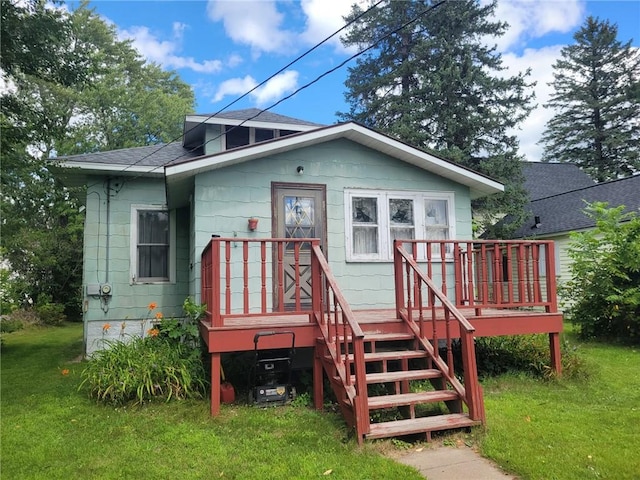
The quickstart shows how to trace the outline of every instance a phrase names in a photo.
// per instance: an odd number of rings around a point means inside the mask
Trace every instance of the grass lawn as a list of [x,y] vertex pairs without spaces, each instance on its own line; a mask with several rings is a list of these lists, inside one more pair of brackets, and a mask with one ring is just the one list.
[[588,380],[545,382],[517,376],[504,376],[484,382],[488,427],[485,435],[480,442],[482,454],[498,462],[505,470],[511,471],[526,479],[617,479],[640,479],[640,349],[599,343],[583,343],[579,348],[588,363],[591,375]]
[[303,407],[260,409],[239,406],[225,407],[218,418],[209,417],[209,400],[152,404],[143,408],[116,408],[97,405],[77,390],[82,364],[72,362],[81,352],[82,325],[76,324],[59,328],[31,329],[6,335],[1,358],[1,474],[3,479],[109,479],[113,478],[248,479],[296,479],[327,478],[352,479],[422,479],[411,467],[398,464],[379,454],[374,445],[357,446],[353,439],[349,440],[341,417],[334,414],[320,414]]
[[[81,352],[81,325],[75,324],[59,328],[31,329],[6,335],[1,358],[1,475],[6,479],[149,478],[305,479],[310,478],[368,479],[421,479],[412,469],[385,458],[379,452],[401,442],[369,443],[360,448],[348,435],[341,416],[329,413],[320,414],[308,408],[292,406],[265,410],[242,406],[224,406],[220,417],[210,418],[208,400],[151,404],[142,408],[117,408],[98,405],[77,391],[82,364],[72,362]],[[587,342],[579,347],[590,366],[591,375],[588,380],[565,380],[546,382],[522,376],[507,375],[484,381],[488,424],[485,434],[474,433],[482,453],[523,479],[640,479],[640,349]],[[455,445],[454,437],[442,437],[445,445]]]

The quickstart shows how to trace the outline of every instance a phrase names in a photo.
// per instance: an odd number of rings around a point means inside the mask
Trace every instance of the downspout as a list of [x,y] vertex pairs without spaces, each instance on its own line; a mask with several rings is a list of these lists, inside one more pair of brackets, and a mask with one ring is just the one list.
[[109,283],[109,274],[110,252],[110,208],[111,186],[111,177],[108,177],[107,182],[106,195],[107,193],[106,206],[106,237],[105,268],[105,283]]

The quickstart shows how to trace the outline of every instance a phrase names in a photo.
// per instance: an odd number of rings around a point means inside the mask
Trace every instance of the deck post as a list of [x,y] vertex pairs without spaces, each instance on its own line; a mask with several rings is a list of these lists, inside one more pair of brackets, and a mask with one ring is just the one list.
[[320,357],[319,347],[317,343],[314,349],[313,379],[314,389],[313,400],[314,398],[314,406],[316,410],[321,411],[323,410],[323,404],[324,396],[323,387],[323,368],[322,363]]
[[220,382],[221,374],[221,353],[210,353],[211,361],[211,416],[217,416],[220,412],[220,406],[221,386]]
[[561,356],[559,335],[558,331],[553,333],[549,333],[550,357],[551,366],[557,375],[560,376],[562,373],[562,369]]
[[404,305],[404,285],[403,280],[402,257],[398,254],[397,249],[403,244],[397,240],[394,240],[394,270],[395,286],[396,308],[396,318],[401,319],[400,312]]

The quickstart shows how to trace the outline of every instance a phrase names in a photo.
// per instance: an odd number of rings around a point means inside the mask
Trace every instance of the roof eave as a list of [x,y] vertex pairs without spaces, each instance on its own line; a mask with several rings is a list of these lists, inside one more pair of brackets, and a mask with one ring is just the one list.
[[277,141],[257,144],[227,152],[223,152],[165,167],[167,182],[177,181],[203,172],[220,168],[295,149],[306,147],[340,138],[346,138],[355,142],[399,159],[423,169],[470,187],[471,199],[502,192],[505,187],[498,182],[482,175],[427,153],[355,123],[350,122],[322,128],[317,128],[305,133],[282,138]]

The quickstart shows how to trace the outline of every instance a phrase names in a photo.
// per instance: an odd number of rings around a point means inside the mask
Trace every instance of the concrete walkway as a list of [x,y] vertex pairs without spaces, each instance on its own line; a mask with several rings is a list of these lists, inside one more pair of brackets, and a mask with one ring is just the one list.
[[481,456],[474,450],[466,446],[457,448],[444,446],[440,446],[433,448],[427,448],[412,450],[407,454],[395,459],[399,462],[414,467],[429,480],[515,480],[518,478],[502,471],[499,467],[489,460]]

